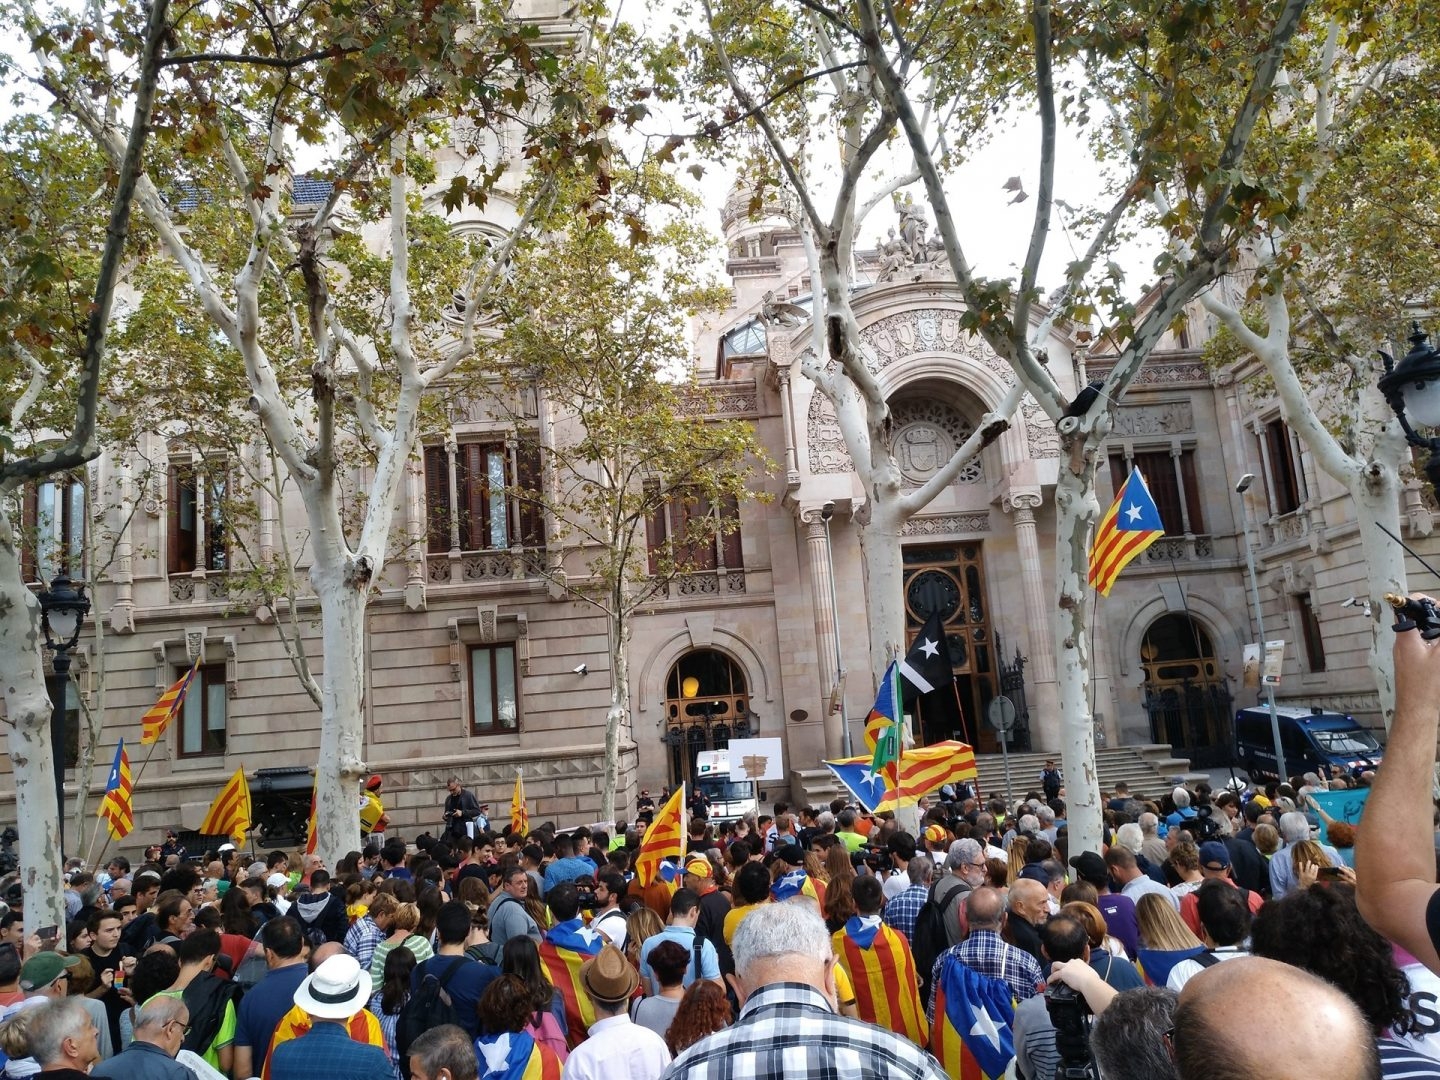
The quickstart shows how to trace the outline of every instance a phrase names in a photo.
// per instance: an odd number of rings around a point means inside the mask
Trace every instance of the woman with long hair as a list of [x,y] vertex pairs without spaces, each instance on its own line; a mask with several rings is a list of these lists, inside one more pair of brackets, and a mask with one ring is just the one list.
[[415,931],[417,935],[433,943],[435,926],[439,911],[445,902],[445,898],[440,888],[428,883],[418,893],[416,905],[420,918]]
[[650,908],[642,906],[638,908],[627,917],[627,932],[624,953],[638,971],[640,949],[648,938],[664,931],[665,927],[659,916]]
[[378,995],[383,984],[386,958],[390,951],[402,945],[410,951],[418,965],[434,955],[428,940],[416,933],[420,918],[417,906],[413,903],[400,903],[388,917],[386,938],[376,947],[371,963],[370,972],[373,995]]
[[832,934],[844,928],[847,921],[857,913],[852,890],[856,875],[848,853],[842,845],[836,844],[826,854],[826,866],[829,876],[822,906],[822,913],[828,928]]
[[1141,946],[1137,954],[1138,966],[1146,981],[1157,986],[1165,986],[1174,967],[1183,960],[1190,959],[1205,951],[1205,947],[1182,920],[1170,899],[1157,893],[1146,893],[1141,896],[1136,904],[1136,913]]
[[527,912],[535,922],[542,932],[550,927],[551,921],[549,910],[540,894],[540,890],[534,877],[527,875],[527,895],[523,903]]
[[1006,881],[1006,886],[1013,884],[1026,864],[1026,857],[1029,846],[1029,840],[1025,835],[1017,834],[1011,842],[1008,854]]
[[461,880],[456,889],[456,898],[467,905],[473,913],[477,912],[484,913],[488,911],[489,904],[492,898],[488,889],[480,877],[468,876]]
[[481,1033],[475,1042],[479,1080],[550,1075],[558,1075],[564,1060],[528,1030],[533,1001],[530,990],[518,975],[504,974],[490,984],[482,994],[477,1009]]
[[379,1019],[392,1064],[396,1080],[408,1080],[402,1073],[397,1045],[398,1023],[401,1011],[410,998],[411,977],[417,965],[414,955],[403,945],[392,949],[386,954],[382,986],[380,992],[371,998],[371,1010]]
[[502,974],[517,977],[527,989],[530,1005],[529,1028],[537,1040],[549,1046],[563,1063],[568,1054],[568,1027],[563,996],[549,981],[543,967],[535,941],[527,936],[521,935],[508,939],[502,949],[501,968]]
[[1301,885],[1313,883],[1317,877],[1319,869],[1332,867],[1332,861],[1320,844],[1313,840],[1305,839],[1294,844],[1290,850],[1294,880]]
[[733,1015],[725,991],[711,981],[702,979],[694,982],[685,992],[665,1037],[672,1056],[676,1056],[698,1041],[730,1024]]

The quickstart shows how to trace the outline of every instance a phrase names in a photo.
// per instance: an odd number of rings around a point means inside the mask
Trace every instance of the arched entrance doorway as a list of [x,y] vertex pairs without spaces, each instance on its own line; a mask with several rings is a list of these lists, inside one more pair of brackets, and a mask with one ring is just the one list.
[[669,671],[666,684],[664,743],[669,747],[671,785],[693,782],[697,756],[701,751],[724,749],[732,738],[747,738],[753,733],[755,716],[751,712],[747,681],[739,665],[726,654],[710,649],[699,649],[682,656]]
[[1175,751],[1200,766],[1217,766],[1229,761],[1231,694],[1218,663],[1209,633],[1195,620],[1187,614],[1169,613],[1159,617],[1147,629],[1140,648],[1145,680],[1145,705],[1155,743],[1170,744]]

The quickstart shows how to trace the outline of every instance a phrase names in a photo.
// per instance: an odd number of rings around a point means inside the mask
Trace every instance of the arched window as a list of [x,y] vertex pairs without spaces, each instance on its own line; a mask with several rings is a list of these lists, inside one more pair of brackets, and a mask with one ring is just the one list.
[[666,684],[664,741],[670,747],[672,784],[692,782],[697,756],[701,751],[725,749],[731,738],[748,737],[753,727],[747,683],[743,672],[734,660],[717,650],[699,649],[686,654],[671,667]]
[[1169,744],[1199,765],[1220,765],[1228,758],[1231,695],[1219,666],[1210,634],[1195,620],[1184,613],[1168,613],[1157,618],[1146,631],[1140,650],[1145,677],[1145,701],[1155,742]]

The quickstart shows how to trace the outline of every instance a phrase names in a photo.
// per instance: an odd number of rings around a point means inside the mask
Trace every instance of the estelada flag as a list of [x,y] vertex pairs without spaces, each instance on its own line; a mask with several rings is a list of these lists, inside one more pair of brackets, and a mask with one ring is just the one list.
[[312,785],[312,796],[309,816],[307,822],[307,839],[305,854],[314,855],[318,847],[318,820],[317,811],[318,775]]
[[503,1032],[497,1035],[483,1035],[476,1041],[475,1048],[480,1067],[480,1074],[488,1080],[561,1080],[563,1067],[557,1055],[548,1047],[538,1042],[525,1031],[515,1032]]
[[1108,596],[1119,574],[1127,564],[1162,536],[1165,531],[1158,509],[1138,468],[1133,469],[1097,527],[1089,554],[1088,582],[1103,596]]
[[883,780],[886,790],[894,790],[898,785],[898,771],[902,744],[901,731],[902,712],[898,664],[892,661],[885,671],[876,699],[868,715],[866,725],[868,732],[874,724],[876,735],[869,770],[874,776]]
[[1003,981],[980,974],[957,959],[947,958],[936,983],[930,1050],[940,1062],[947,1076],[961,1080],[1000,1080],[1015,1057],[1013,1034],[1014,1002],[1012,992]]
[[142,728],[141,745],[151,745],[160,738],[183,706],[186,695],[200,668],[201,657],[197,656],[194,662],[184,675],[163,693],[155,705],[150,708],[142,717]]
[[242,766],[226,783],[212,804],[199,830],[202,835],[215,835],[228,834],[237,847],[242,846],[251,821],[252,811],[250,794]]
[[566,928],[571,924],[562,924],[547,932],[539,947],[540,958],[547,978],[560,993],[564,1002],[567,1025],[567,1042],[572,1050],[587,1037],[589,1026],[596,1021],[594,1005],[581,980],[581,966],[602,949],[606,941],[602,934],[584,927]]
[[929,1037],[924,1007],[919,998],[917,972],[907,938],[890,927],[853,916],[832,938],[833,950],[852,982],[859,1018],[899,1034],[919,1046],[925,1046]]
[[945,784],[974,780],[977,774],[973,748],[962,742],[946,740],[926,746],[909,748],[903,751],[900,763],[898,787],[892,787],[883,773],[875,773],[872,768],[873,757],[865,756],[824,762],[835,776],[868,811],[875,813],[916,804],[920,797],[937,790]]
[[646,831],[635,861],[635,872],[642,886],[649,886],[659,872],[660,864],[667,858],[681,859],[684,855],[685,827],[684,823],[685,801],[685,786],[683,782],[659,811]]
[[122,738],[119,742],[111,770],[108,777],[105,792],[96,815],[106,821],[111,840],[121,840],[133,830],[133,779],[127,752]]
[[528,809],[526,804],[523,786],[523,775],[518,769],[510,807],[512,835],[527,836],[529,832],[529,824]]

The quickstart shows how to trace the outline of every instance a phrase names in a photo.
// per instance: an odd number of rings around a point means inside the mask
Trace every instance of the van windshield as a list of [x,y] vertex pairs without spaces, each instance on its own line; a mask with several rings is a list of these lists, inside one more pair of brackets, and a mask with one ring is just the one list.
[[1322,751],[1330,754],[1341,755],[1370,754],[1380,749],[1378,742],[1369,732],[1362,729],[1352,729],[1341,731],[1311,731],[1313,738]]
[[753,797],[752,783],[746,782],[732,782],[715,779],[702,779],[697,782],[698,788],[706,794],[712,801],[726,803],[744,801]]

